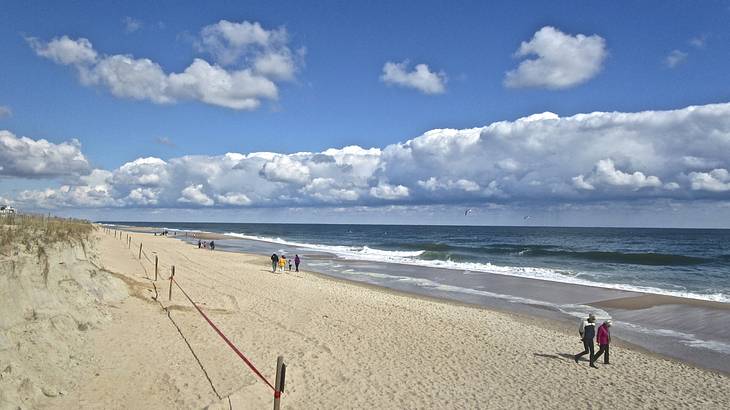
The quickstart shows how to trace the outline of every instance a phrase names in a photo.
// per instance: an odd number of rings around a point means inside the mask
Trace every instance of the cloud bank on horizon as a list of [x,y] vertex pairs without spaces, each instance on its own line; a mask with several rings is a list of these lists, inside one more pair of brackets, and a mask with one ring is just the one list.
[[380,148],[344,147],[315,152],[281,153],[270,152],[228,153],[221,155],[188,155],[165,160],[153,157],[138,158],[112,170],[92,169],[75,140],[58,144],[16,136],[8,131],[0,131],[0,175],[24,178],[59,176],[66,182],[59,188],[21,191],[11,200],[20,205],[40,208],[89,207],[234,208],[239,207],[334,206],[368,206],[394,204],[444,204],[496,202],[567,203],[613,200],[627,201],[664,198],[682,200],[730,200],[730,102],[665,111],[648,111],[632,113],[600,112],[563,117],[548,112],[471,129],[434,129],[412,139]]

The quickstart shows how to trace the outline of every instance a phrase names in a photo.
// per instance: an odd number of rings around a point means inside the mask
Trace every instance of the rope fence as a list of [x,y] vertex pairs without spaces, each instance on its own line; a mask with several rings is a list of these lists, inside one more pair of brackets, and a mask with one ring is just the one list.
[[[168,301],[171,301],[172,295],[172,285],[174,284],[202,317],[255,375],[273,391],[274,401],[274,409],[279,410],[281,394],[284,390],[285,380],[286,365],[283,360],[283,356],[277,356],[276,377],[276,381],[272,384],[242,352],[204,312],[179,283],[175,278],[175,265],[168,265],[163,263],[159,260],[158,255],[154,255],[154,263],[143,247],[142,241],[139,242],[139,248],[131,248],[134,241],[132,235],[115,229],[104,227],[103,230],[106,234],[111,235],[116,239],[125,240],[127,249],[137,254],[137,258],[142,264],[142,255],[150,264],[154,264],[155,270],[155,276],[154,280],[147,276],[147,271],[145,268],[145,277],[152,282],[157,295],[157,288],[154,283],[158,280],[158,270],[161,268],[170,268],[170,276],[166,279],[169,280]],[[161,304],[166,311],[170,315],[170,309]],[[156,295],[155,299],[159,299]],[[185,235],[187,238],[187,231]]]

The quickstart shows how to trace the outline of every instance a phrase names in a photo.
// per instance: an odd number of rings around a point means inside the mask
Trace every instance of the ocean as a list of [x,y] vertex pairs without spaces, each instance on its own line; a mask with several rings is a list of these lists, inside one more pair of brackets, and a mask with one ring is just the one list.
[[[198,241],[191,236],[195,231],[227,234],[230,239],[216,241],[218,249],[263,254],[301,255],[306,268],[332,276],[386,287],[398,290],[568,321],[574,321],[592,312],[605,319],[611,317],[616,323],[615,333],[627,341],[708,367],[730,372],[730,261],[730,230],[680,229],[445,226],[283,224],[106,222],[116,224],[165,228],[188,232],[187,241]],[[601,301],[637,296],[645,293],[680,297],[717,303],[669,304],[632,309],[602,307]],[[718,365],[717,354],[727,359]]]

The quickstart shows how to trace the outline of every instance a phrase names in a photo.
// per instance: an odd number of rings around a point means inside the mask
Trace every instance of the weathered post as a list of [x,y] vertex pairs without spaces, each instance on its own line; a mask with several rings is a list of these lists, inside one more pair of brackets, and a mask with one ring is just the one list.
[[283,361],[283,356],[278,356],[277,359],[276,377],[275,381],[274,402],[274,410],[280,410],[280,400],[281,394],[284,390],[285,378],[286,366]]
[[172,288],[175,272],[175,267],[174,264],[171,268],[171,274],[170,278],[169,289],[168,300],[171,301],[171,296]]
[[159,280],[158,279],[158,257],[159,256],[155,255],[155,281]]
[[138,259],[142,260],[141,259],[142,247],[142,243],[140,241],[139,250]]

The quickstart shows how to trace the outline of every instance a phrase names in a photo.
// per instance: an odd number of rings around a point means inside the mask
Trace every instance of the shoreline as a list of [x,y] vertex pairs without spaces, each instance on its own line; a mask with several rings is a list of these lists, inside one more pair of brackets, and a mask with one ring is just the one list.
[[[365,289],[432,302],[479,309],[508,315],[518,322],[537,326],[547,330],[559,331],[569,338],[575,333],[574,321],[563,318],[547,317],[498,306],[488,306],[479,303],[391,288],[384,285],[335,276],[314,270],[306,269],[307,273],[325,280],[361,287]],[[637,310],[665,305],[672,305],[730,310],[730,304],[712,301],[633,291],[616,291],[620,293],[629,293],[629,296],[618,296],[589,302],[590,305],[601,309],[605,308],[629,310]],[[638,343],[630,341],[618,336],[613,344],[655,357],[690,366],[699,369],[727,376],[730,375],[730,371],[711,367],[683,358],[650,349]],[[172,235],[167,238],[177,239],[186,244],[185,239],[196,238],[206,240],[241,240],[240,238],[212,232],[201,232],[177,231],[187,233],[187,235]],[[604,287],[541,280],[537,278],[517,277],[501,275],[511,279],[530,282],[547,282],[556,284],[560,287],[570,288],[574,287],[591,288],[597,291],[606,291]],[[115,226],[121,230],[145,234],[162,228],[119,225]],[[244,255],[253,258],[266,258],[265,255],[236,250],[216,249],[217,252],[225,252]]]
[[[495,275],[521,280],[553,283],[567,287],[577,287],[593,289],[599,292],[607,291],[612,292],[633,294],[624,302],[605,303],[605,306],[616,309],[632,309],[645,308],[659,305],[676,304],[687,306],[703,307],[722,310],[730,310],[730,302],[725,302],[697,297],[685,296],[661,293],[633,287],[626,288],[608,283],[574,282],[535,277],[477,270],[475,273]],[[291,247],[297,247],[297,245],[288,244],[262,239],[256,239],[242,238],[238,236],[213,232],[184,230],[184,229],[116,224],[114,226],[126,231],[144,233],[151,233],[165,229],[174,229],[172,233],[182,233],[178,236],[169,235],[169,237],[178,239],[193,238],[204,240],[229,240],[252,241],[271,244],[276,247],[286,246]],[[469,270],[469,268],[456,268],[445,266],[436,266],[409,264],[387,261],[378,261],[366,259],[361,261],[376,262],[386,264],[431,269],[441,269],[453,271]],[[331,251],[305,248],[304,251],[311,251],[315,253],[331,254]],[[636,296],[657,296],[640,301],[629,299]],[[596,300],[593,304],[604,302]],[[358,261],[358,259],[347,259],[353,261]],[[622,297],[610,299],[625,299]]]

